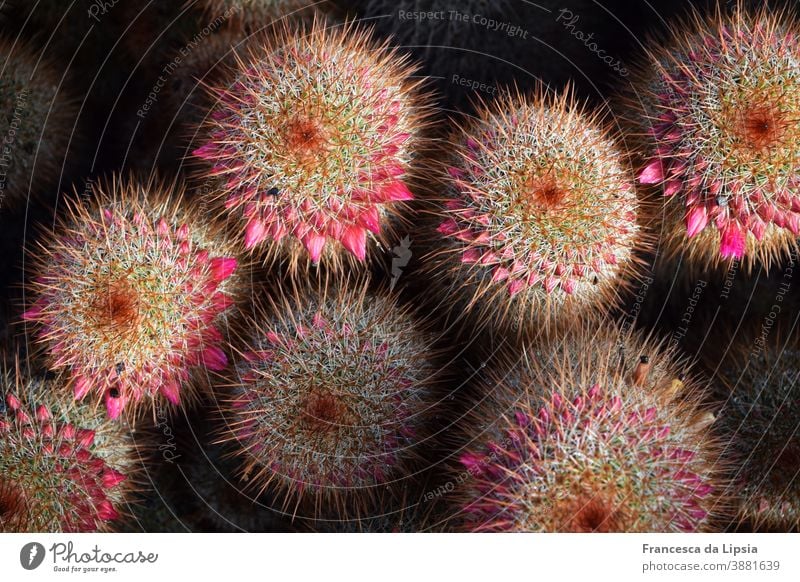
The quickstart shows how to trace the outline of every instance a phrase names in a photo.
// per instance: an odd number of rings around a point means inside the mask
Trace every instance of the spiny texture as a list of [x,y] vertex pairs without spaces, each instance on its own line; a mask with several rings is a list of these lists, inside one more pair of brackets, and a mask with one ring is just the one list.
[[382,46],[374,45],[366,33],[350,27],[327,31],[317,22],[309,33],[286,31],[271,43],[249,48],[249,57],[239,60],[233,84],[215,91],[218,104],[200,131],[209,141],[193,152],[196,157],[210,165],[200,175],[221,180],[220,192],[230,213],[244,222],[246,247],[250,249],[270,240],[269,252],[288,253],[293,265],[307,254],[315,264],[327,250],[333,265],[349,252],[361,262],[366,258],[368,241],[380,241],[392,217],[400,211],[399,203],[413,198],[406,182],[419,143],[424,113],[415,83],[408,79],[413,71],[404,58]]
[[220,231],[201,220],[198,213],[185,207],[180,187],[114,179],[91,186],[97,201],[72,201],[67,217],[29,255],[34,265],[28,292],[35,299],[23,318],[37,324],[37,340],[46,348],[52,368],[69,370],[76,400],[89,394],[104,400],[109,415],[116,419],[124,409],[161,398],[178,405],[193,367],[201,366],[218,371],[227,364],[220,327],[238,295],[237,261]]
[[[719,485],[712,465],[715,453],[706,430],[708,420],[695,408],[693,396],[676,397],[684,388],[678,368],[668,353],[660,353],[656,345],[610,331],[571,333],[560,347],[536,350],[504,372],[489,373],[481,384],[489,400],[478,410],[468,430],[469,450],[460,456],[463,486],[456,496],[465,513],[465,527],[472,531],[561,532],[686,532],[707,530],[718,507]],[[476,432],[474,427],[489,427],[483,432]],[[652,358],[644,364],[642,355]]]
[[737,332],[732,341],[715,342],[716,351],[726,350],[721,357],[709,356],[706,362],[718,381],[718,395],[724,404],[719,414],[718,431],[726,444],[723,453],[730,458],[734,473],[733,490],[737,503],[738,519],[754,527],[777,531],[800,530],[800,383],[800,344],[796,334],[790,335],[775,329],[766,335],[753,328]]
[[751,14],[738,9],[731,14],[719,13],[705,20],[698,16],[674,28],[668,41],[653,49],[629,102],[636,113],[638,126],[646,131],[650,140],[644,145],[649,159],[638,179],[644,184],[660,184],[672,213],[682,213],[683,223],[667,234],[666,253],[677,254],[689,248],[690,259],[706,266],[734,258],[744,258],[748,266],[758,261],[767,264],[796,247],[796,238],[800,231],[800,146],[800,27],[786,14],[772,15],[765,10]]
[[88,406],[66,400],[62,401],[56,396],[61,390],[60,380],[27,379],[3,373],[1,390],[3,411],[0,415],[0,530],[14,532],[86,532],[109,531],[124,511],[132,491],[132,475],[135,471],[137,454],[130,436],[121,425],[105,419]]
[[429,269],[438,276],[447,270],[454,281],[447,294],[463,298],[470,309],[477,307],[485,314],[518,321],[542,314],[568,312],[573,317],[576,309],[605,307],[616,294],[621,274],[627,274],[634,264],[634,248],[643,241],[637,219],[639,209],[632,181],[624,158],[612,137],[603,129],[597,116],[581,110],[567,92],[559,96],[540,94],[530,97],[508,94],[479,109],[477,115],[451,137],[448,147],[453,153],[442,162],[447,198],[438,230],[446,246],[430,254]]
[[61,75],[47,59],[42,59],[19,40],[0,38],[0,133],[5,144],[0,156],[0,209],[7,204],[24,202],[29,196],[38,192],[46,185],[57,181],[65,162],[65,155],[71,143],[75,138],[78,107],[66,89],[59,87]]
[[412,316],[386,295],[369,292],[360,283],[354,291],[329,288],[320,293],[301,294],[274,307],[273,314],[251,322],[247,350],[236,364],[237,373],[227,411],[226,439],[237,442],[246,478],[263,489],[272,485],[276,491],[285,493],[287,503],[309,496],[317,509],[325,499],[335,506],[349,494],[364,498],[373,495],[375,487],[405,473],[417,452],[428,411],[432,403],[432,390],[437,377],[429,339]]

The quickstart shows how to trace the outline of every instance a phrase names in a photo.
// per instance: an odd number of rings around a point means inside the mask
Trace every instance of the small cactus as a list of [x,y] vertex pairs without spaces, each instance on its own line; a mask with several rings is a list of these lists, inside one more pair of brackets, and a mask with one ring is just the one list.
[[69,213],[30,255],[34,266],[28,292],[34,299],[22,318],[36,325],[36,337],[47,353],[51,368],[69,371],[76,400],[88,395],[104,401],[109,415],[115,419],[128,407],[139,411],[141,404],[164,400],[177,405],[186,394],[191,372],[199,366],[218,371],[227,364],[221,327],[239,294],[236,259],[220,230],[200,219],[198,212],[181,201],[181,186],[116,179],[92,184],[96,201],[77,200],[69,203]]
[[64,379],[45,380],[4,373],[0,378],[2,385],[1,393],[4,412],[0,414],[0,530],[15,532],[101,532],[110,530],[126,510],[134,489],[134,476],[137,470],[138,453],[128,431],[121,425],[108,420],[87,405],[59,399]]
[[558,96],[541,93],[529,98],[511,92],[480,108],[476,117],[454,133],[447,144],[451,153],[438,164],[447,197],[437,231],[440,236],[428,258],[428,272],[451,282],[443,295],[457,299],[452,306],[498,320],[500,327],[523,327],[526,322],[549,321],[565,314],[574,319],[577,313],[602,310],[614,301],[622,278],[635,272],[635,250],[645,242],[639,222],[641,211],[625,156],[594,114],[583,111],[566,92]]
[[755,264],[769,265],[797,248],[796,239],[800,232],[800,146],[800,26],[786,13],[772,14],[765,9],[752,13],[739,6],[731,13],[720,11],[706,19],[696,13],[684,23],[674,26],[668,40],[652,47],[627,100],[629,116],[640,135],[647,160],[638,176],[641,183],[657,185],[666,198],[666,221],[663,251],[670,257],[683,254],[690,265],[704,271],[739,258],[748,270]]
[[721,341],[711,342],[705,353],[706,368],[714,375],[716,394],[722,404],[716,428],[724,445],[723,451],[733,473],[732,492],[736,505],[738,521],[750,528],[784,531],[800,529],[800,482],[797,477],[800,458],[800,344],[797,333],[787,334],[782,328],[764,332],[760,322],[726,335]]
[[670,353],[660,353],[657,345],[634,336],[603,329],[598,331],[576,330],[564,336],[561,345],[532,349],[524,359],[507,370],[489,372],[480,383],[488,401],[476,410],[464,435],[470,446],[461,456],[455,479],[462,484],[453,498],[464,510],[464,528],[472,531],[561,532],[686,532],[709,530],[715,512],[719,511],[720,482],[714,467],[716,453],[707,430],[708,416],[695,407],[696,398]]
[[303,292],[275,303],[271,314],[263,313],[249,324],[245,341],[247,348],[235,364],[236,373],[224,414],[226,420],[222,439],[236,445],[246,479],[256,486],[285,496],[286,504],[306,500],[316,515],[321,507],[341,507],[344,501],[374,496],[376,487],[406,474],[419,451],[438,375],[429,338],[409,312],[398,306],[390,296],[368,291],[365,284],[358,283],[354,290],[327,288],[319,292]]
[[367,33],[350,27],[328,31],[317,21],[308,32],[285,29],[278,39],[249,45],[247,58],[239,58],[232,83],[215,91],[217,105],[199,131],[208,141],[194,151],[194,156],[204,164],[199,177],[221,180],[219,195],[224,198],[226,212],[242,222],[246,248],[265,246],[270,256],[288,257],[292,266],[309,258],[314,264],[322,260],[335,266],[349,256],[363,262],[372,243],[380,243],[402,203],[413,198],[407,183],[421,138],[425,112],[418,89],[419,82],[410,80],[413,69],[395,52],[374,44]]
[[61,75],[50,60],[44,59],[21,41],[0,37],[0,60],[3,64],[0,74],[0,134],[5,143],[0,158],[0,208],[22,204],[46,187],[57,184],[64,167],[66,155],[72,142],[80,138],[80,130],[76,127],[78,115],[78,103],[60,83]]

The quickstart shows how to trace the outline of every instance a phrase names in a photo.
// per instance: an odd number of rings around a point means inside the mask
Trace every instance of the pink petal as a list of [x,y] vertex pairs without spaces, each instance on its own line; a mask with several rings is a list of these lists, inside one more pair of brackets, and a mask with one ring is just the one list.
[[9,393],[6,397],[6,403],[8,408],[12,410],[19,410],[21,406],[19,399],[15,396]]
[[108,469],[103,472],[101,477],[101,481],[103,485],[107,490],[114,487],[126,479],[125,475],[113,469]]
[[741,258],[744,254],[746,240],[745,235],[737,223],[733,222],[726,226],[721,233],[721,237],[720,254],[725,258]]
[[800,216],[796,213],[788,213],[786,222],[788,227],[793,235],[797,236],[800,232]]
[[670,180],[665,184],[664,193],[665,196],[672,196],[679,192],[683,184],[678,180]]
[[514,296],[521,291],[525,284],[522,280],[516,279],[511,281],[508,285],[508,289],[510,296]]
[[326,237],[313,232],[309,232],[304,239],[303,242],[311,257],[313,263],[317,263],[321,256],[326,241]]
[[83,429],[78,432],[77,438],[78,442],[82,447],[86,448],[91,447],[94,442],[95,436],[95,431],[86,429]]
[[355,255],[360,260],[365,260],[366,254],[366,232],[364,228],[352,226],[344,231],[341,241],[345,248]]
[[464,263],[474,263],[478,261],[481,256],[480,251],[473,248],[469,248],[464,251],[462,255],[461,262]]
[[413,200],[413,195],[405,184],[404,182],[396,181],[381,189],[381,197],[387,201],[402,201]]
[[116,397],[112,396],[110,391],[107,391],[105,399],[105,403],[109,417],[113,420],[116,420],[120,415],[125,406],[126,400],[120,392]]
[[119,516],[119,514],[114,508],[110,501],[104,500],[99,503],[97,507],[97,514],[100,519],[108,521],[117,519]]
[[263,222],[257,219],[253,219],[248,224],[246,228],[245,239],[245,245],[248,250],[251,249],[261,242],[266,238],[266,228]]
[[211,159],[216,156],[217,149],[216,145],[212,142],[200,147],[194,150],[191,154],[202,159]]
[[234,272],[237,267],[237,260],[234,258],[217,257],[210,260],[209,266],[212,278],[217,281],[220,282],[226,279]]
[[377,207],[373,206],[366,209],[360,217],[361,223],[372,232],[379,235],[381,231],[380,216]]
[[209,346],[203,352],[201,358],[204,365],[209,369],[215,371],[219,371],[225,368],[228,362],[226,355],[219,347],[213,346]]
[[510,271],[506,268],[498,266],[494,270],[492,278],[492,282],[497,282],[502,281],[506,279],[510,276]]
[[705,206],[696,206],[690,210],[686,217],[687,225],[687,237],[692,238],[705,228],[708,222],[708,214]]
[[448,236],[452,235],[458,231],[458,225],[454,219],[447,219],[440,224],[437,228],[437,231],[444,236]]
[[180,388],[177,382],[167,382],[163,384],[159,387],[159,391],[168,401],[174,405],[179,405],[180,401]]
[[75,400],[82,400],[85,395],[87,394],[91,387],[91,384],[87,378],[83,376],[77,376],[75,379],[73,388]]
[[649,163],[639,175],[639,182],[643,184],[656,184],[662,182],[664,178],[662,163],[660,159],[655,159]]
[[39,303],[34,303],[31,308],[22,313],[22,319],[26,321],[36,320],[39,319],[42,313],[42,307]]

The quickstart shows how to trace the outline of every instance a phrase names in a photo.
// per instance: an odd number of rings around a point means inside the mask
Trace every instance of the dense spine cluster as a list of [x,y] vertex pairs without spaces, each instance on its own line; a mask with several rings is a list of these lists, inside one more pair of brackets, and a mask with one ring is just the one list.
[[797,144],[800,133],[800,27],[786,14],[771,15],[766,9],[752,14],[740,8],[729,14],[721,12],[705,19],[696,15],[688,22],[674,28],[669,41],[653,48],[629,102],[637,126],[646,134],[645,152],[648,161],[639,175],[640,183],[658,185],[666,198],[674,232],[667,235],[666,252],[673,255],[683,252],[702,266],[743,258],[749,266],[758,262],[767,264],[794,249],[800,229],[800,149]]
[[275,305],[270,316],[265,313],[250,325],[246,350],[235,364],[236,376],[226,414],[225,439],[236,443],[247,479],[263,488],[271,487],[286,496],[287,503],[310,496],[317,505],[321,499],[333,500],[335,504],[349,495],[367,497],[374,495],[374,488],[403,473],[409,462],[415,458],[432,402],[432,389],[437,378],[429,338],[412,316],[388,296],[357,287],[357,291],[328,289],[318,293],[304,293]]
[[596,116],[582,110],[566,92],[560,96],[541,94],[530,97],[508,94],[481,108],[476,116],[450,138],[448,148],[452,154],[444,159],[441,172],[447,195],[438,232],[442,240],[430,256],[429,272],[452,279],[451,292],[464,303],[490,317],[507,318],[516,321],[541,319],[568,311],[602,309],[615,297],[622,274],[630,274],[635,261],[634,251],[643,240],[639,220],[640,209],[625,158]]
[[783,531],[800,529],[800,383],[800,343],[796,334],[788,334],[778,329],[765,333],[752,327],[713,345],[706,353],[705,362],[716,383],[716,395],[722,404],[717,429],[725,445],[723,450],[732,470],[732,496],[735,502],[738,520],[758,529]]
[[133,489],[132,475],[136,472],[137,453],[133,441],[121,425],[105,419],[87,405],[58,400],[59,380],[28,379],[5,374],[2,378],[3,413],[0,413],[0,530],[15,532],[86,532],[109,531],[125,511]]
[[46,350],[51,368],[68,370],[76,399],[92,394],[92,400],[102,399],[111,418],[117,418],[126,408],[163,398],[178,405],[194,366],[220,371],[228,361],[223,349],[223,324],[238,295],[237,261],[221,233],[184,205],[179,186],[116,180],[93,184],[96,201],[72,201],[68,215],[31,255],[34,265],[28,290],[33,299],[23,318],[36,325],[37,339]]
[[456,498],[465,511],[465,528],[471,531],[564,532],[599,531],[630,532],[685,532],[709,530],[714,514],[721,511],[714,449],[706,429],[709,419],[695,408],[696,398],[681,380],[683,376],[669,354],[659,353],[657,346],[633,336],[621,336],[613,331],[569,333],[561,346],[532,351],[526,359],[502,373],[489,374],[482,384],[489,396],[487,404],[476,412],[470,427],[489,426],[487,431],[476,435],[469,431],[470,446],[459,458],[467,476]]
[[200,176],[220,180],[219,193],[229,214],[242,221],[246,248],[262,246],[295,264],[307,255],[314,264],[327,257],[334,266],[347,256],[364,261],[371,241],[380,242],[404,203],[413,198],[407,183],[421,138],[425,110],[421,103],[417,82],[410,80],[413,69],[395,52],[374,44],[367,33],[348,27],[328,31],[319,22],[308,32],[286,30],[277,40],[250,45],[247,56],[239,59],[232,83],[214,91],[217,105],[199,132],[209,140],[193,152],[203,167]]

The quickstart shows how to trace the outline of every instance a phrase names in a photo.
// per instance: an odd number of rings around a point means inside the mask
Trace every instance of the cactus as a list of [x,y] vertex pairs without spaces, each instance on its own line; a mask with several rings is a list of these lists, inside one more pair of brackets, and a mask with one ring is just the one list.
[[289,258],[290,264],[322,260],[335,267],[348,255],[360,261],[366,260],[368,247],[380,242],[402,202],[412,199],[407,181],[424,126],[425,111],[416,82],[409,79],[413,69],[395,52],[374,44],[367,33],[350,27],[328,31],[317,21],[309,32],[284,30],[278,39],[250,45],[247,58],[239,59],[233,83],[216,90],[217,105],[200,130],[209,141],[194,151],[194,156],[204,163],[199,176],[221,180],[219,191],[228,213],[243,222],[245,246],[250,250],[270,240],[267,250],[271,257]]
[[642,137],[647,160],[638,176],[641,183],[657,185],[666,197],[664,251],[669,258],[683,253],[688,263],[704,272],[738,258],[748,270],[757,264],[769,265],[797,248],[796,239],[800,231],[800,148],[796,145],[800,134],[800,43],[798,23],[786,13],[772,14],[765,9],[752,13],[739,6],[731,14],[720,11],[705,19],[696,13],[684,23],[674,26],[668,40],[653,47],[646,62],[642,64],[627,101],[628,116]]
[[735,334],[727,330],[721,341],[711,342],[703,354],[706,367],[714,376],[717,397],[723,402],[716,428],[725,444],[723,452],[730,461],[733,477],[731,490],[736,503],[738,521],[758,530],[783,531],[800,529],[800,483],[797,475],[800,457],[800,388],[797,383],[800,372],[800,344],[796,333],[788,334],[782,329],[762,331],[760,323],[737,330]]
[[528,98],[510,92],[481,108],[476,117],[450,137],[447,148],[454,154],[441,160],[439,172],[447,193],[438,230],[440,237],[428,258],[428,273],[450,280],[443,296],[456,299],[453,306],[478,314],[481,319],[496,318],[501,328],[515,327],[521,331],[530,322],[550,322],[567,313],[570,318],[608,307],[617,296],[621,279],[636,274],[636,250],[646,242],[638,222],[641,212],[625,158],[610,135],[603,128],[597,115],[581,110],[568,91],[558,96],[540,93]]
[[201,366],[217,371],[227,364],[227,357],[221,347],[223,339],[221,327],[239,294],[240,277],[236,276],[237,261],[220,230],[200,219],[199,209],[189,209],[181,200],[182,186],[116,179],[91,184],[96,201],[73,200],[69,205],[69,215],[29,255],[34,265],[28,292],[35,298],[22,318],[36,324],[36,337],[48,354],[51,368],[69,370],[76,400],[91,393],[93,399],[102,399],[110,416],[115,419],[125,410],[139,411],[146,402],[154,405],[164,399],[177,406],[188,391],[191,372]]
[[709,417],[696,407],[697,396],[670,352],[661,352],[655,343],[605,327],[598,330],[576,329],[563,336],[563,343],[533,349],[519,363],[486,372],[479,386],[488,400],[475,411],[463,438],[470,443],[453,478],[459,485],[453,501],[464,510],[463,528],[473,531],[577,532],[586,531],[647,532],[684,532],[708,530],[721,506],[719,502],[720,481],[715,468],[716,451],[707,429]]
[[113,529],[120,516],[124,513],[135,489],[138,453],[129,433],[121,424],[107,420],[90,406],[59,398],[64,379],[29,378],[5,372],[1,377],[4,411],[0,416],[0,530],[20,532],[101,532]]
[[244,479],[261,490],[271,488],[276,495],[283,495],[286,504],[301,503],[316,515],[321,507],[343,507],[346,501],[372,498],[377,488],[407,473],[418,455],[438,376],[429,337],[412,315],[386,294],[369,292],[365,283],[356,283],[353,290],[328,287],[316,292],[305,291],[273,302],[272,309],[249,323],[245,350],[237,361],[229,401],[224,407],[225,425],[222,440],[235,444],[242,463]]
[[80,131],[76,129],[78,106],[68,90],[60,87],[61,75],[49,60],[40,58],[38,54],[22,42],[0,37],[0,60],[4,64],[0,73],[0,131],[4,144],[0,160],[0,208],[25,203],[28,197],[36,194],[49,185],[57,183],[65,163],[65,157],[72,141],[79,137]]

